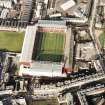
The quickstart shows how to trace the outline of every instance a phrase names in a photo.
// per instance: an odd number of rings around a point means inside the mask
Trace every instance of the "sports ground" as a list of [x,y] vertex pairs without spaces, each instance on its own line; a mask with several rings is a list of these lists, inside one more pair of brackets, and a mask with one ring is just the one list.
[[48,32],[37,32],[36,37],[36,44],[35,46],[37,47],[36,51],[36,55],[34,52],[34,58],[35,60],[44,61],[61,62],[60,61],[62,60],[64,47],[64,34],[62,33]]
[[21,52],[23,41],[24,37],[24,33],[22,32],[12,32],[4,31],[0,31],[0,50],[7,51],[17,52]]

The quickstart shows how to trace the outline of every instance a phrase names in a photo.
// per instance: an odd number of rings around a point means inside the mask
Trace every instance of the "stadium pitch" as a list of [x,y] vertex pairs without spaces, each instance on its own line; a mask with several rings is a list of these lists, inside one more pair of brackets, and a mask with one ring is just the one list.
[[34,60],[43,61],[48,61],[57,62],[61,62],[62,58],[63,58],[64,42],[64,34],[62,33],[44,32],[37,32],[36,37],[36,44],[37,50],[36,48],[36,53],[37,54],[33,53],[33,58]]

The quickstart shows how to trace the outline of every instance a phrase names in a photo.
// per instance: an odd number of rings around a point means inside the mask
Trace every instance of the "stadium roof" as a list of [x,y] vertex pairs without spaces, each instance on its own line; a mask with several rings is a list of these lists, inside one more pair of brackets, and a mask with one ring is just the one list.
[[37,76],[40,77],[38,76],[47,77],[66,77],[66,74],[62,74],[62,65],[56,65],[52,64],[50,67],[46,68],[42,68],[41,66],[38,68],[24,68],[23,64],[22,66],[21,64],[19,75],[22,75],[20,76],[25,75],[33,76]]
[[66,27],[66,22],[61,20],[62,21],[58,21],[48,20],[39,20],[38,22],[38,26],[42,26],[47,27],[45,26],[50,27],[57,27],[58,25],[59,29],[61,27]]
[[20,62],[30,62],[31,60],[32,54],[34,43],[35,38],[36,34],[37,26],[36,25],[34,26],[27,26],[27,27],[24,39],[23,44],[22,51],[20,59]]
[[40,20],[39,19],[38,24],[52,24],[50,25],[54,24],[61,25],[66,25],[65,21],[59,21],[47,20]]

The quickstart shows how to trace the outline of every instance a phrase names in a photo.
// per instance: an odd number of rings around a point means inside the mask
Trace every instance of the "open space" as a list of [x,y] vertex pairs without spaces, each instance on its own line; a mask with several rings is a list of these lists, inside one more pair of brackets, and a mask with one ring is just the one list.
[[24,33],[22,32],[12,32],[4,31],[0,31],[0,50],[7,51],[17,52],[21,52],[23,41],[24,37]]
[[37,46],[37,49],[33,49],[36,51],[33,51],[37,53],[35,54],[36,53],[32,53],[34,54],[33,56],[35,60],[45,61],[60,62],[62,60],[64,47],[64,34],[60,33],[56,33],[50,32],[52,33],[44,32],[37,32],[35,42],[35,46]]

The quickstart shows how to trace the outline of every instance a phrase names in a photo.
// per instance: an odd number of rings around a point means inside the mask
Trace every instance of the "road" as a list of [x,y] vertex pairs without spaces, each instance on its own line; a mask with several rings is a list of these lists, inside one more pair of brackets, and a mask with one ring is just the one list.
[[25,33],[25,37],[23,42],[23,46],[21,55],[20,62],[30,62],[32,57],[33,48],[36,35],[37,25],[37,24],[34,26],[28,26]]

